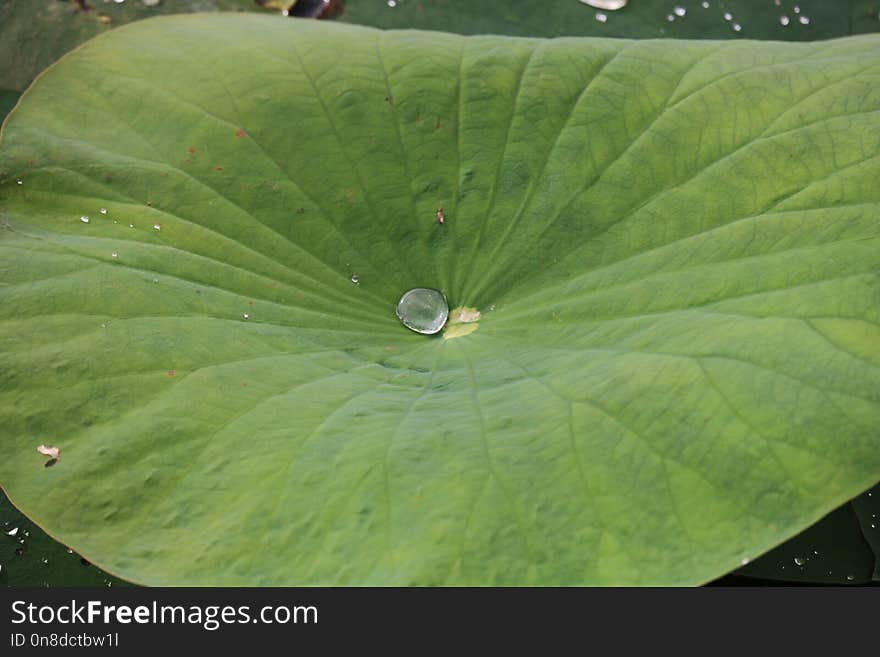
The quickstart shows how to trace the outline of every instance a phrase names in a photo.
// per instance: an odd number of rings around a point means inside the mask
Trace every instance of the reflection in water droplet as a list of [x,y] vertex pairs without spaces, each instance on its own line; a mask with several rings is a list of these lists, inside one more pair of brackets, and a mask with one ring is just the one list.
[[351,279],[350,279],[353,284],[358,285],[359,283],[359,278],[357,274],[352,274]]
[[854,576],[850,574],[846,576],[847,581],[854,581]]
[[790,23],[790,19],[788,16],[784,15],[780,17],[779,21],[782,26],[788,26]]
[[732,26],[732,27],[734,31],[739,32],[742,30],[742,26],[740,24],[736,23],[735,22]]
[[12,537],[16,536],[20,528],[16,527],[6,533],[7,535]]
[[418,333],[425,334],[434,334],[440,331],[447,321],[449,310],[447,301],[443,294],[438,290],[426,288],[414,288],[403,294],[397,306],[396,313],[401,322],[408,328]]
[[247,320],[248,318],[249,320],[249,314],[247,313],[243,313],[243,319]]
[[16,182],[19,185],[23,185],[23,180],[19,179],[17,179]]
[[680,6],[676,6],[673,11],[676,16],[680,17],[684,17],[686,14],[686,10],[684,7]]
[[806,561],[804,558],[800,557],[795,557],[794,559],[794,563],[798,566],[800,567],[804,565]]
[[710,5],[709,2],[705,1],[701,3],[702,8],[707,9],[708,9]]
[[158,231],[161,230],[161,225],[159,224],[154,224],[152,228]]
[[602,12],[597,12],[595,16],[595,19],[599,22],[603,23],[607,22],[607,14],[606,14]]
[[800,12],[800,7],[797,5],[795,5],[793,9],[793,10],[795,14],[799,14]]
[[803,25],[807,25],[810,23],[810,19],[806,16],[800,16],[798,20]]
[[675,16],[673,14],[669,14],[666,16],[666,20],[670,22],[672,22],[675,20]]
[[81,216],[80,219],[81,222],[86,224],[90,222],[90,220],[88,216]]
[[724,20],[729,21],[731,21],[733,17],[731,13],[727,12],[726,11],[723,15]]
[[100,210],[99,210],[102,215],[106,215],[107,213],[107,209],[105,208],[100,208]]
[[388,7],[394,8],[397,4],[396,0],[388,0],[387,3]]

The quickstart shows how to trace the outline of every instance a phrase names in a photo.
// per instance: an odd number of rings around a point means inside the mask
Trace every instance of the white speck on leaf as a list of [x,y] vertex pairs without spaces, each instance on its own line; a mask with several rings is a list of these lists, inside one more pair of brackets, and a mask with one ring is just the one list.
[[49,446],[44,444],[40,444],[36,449],[37,452],[43,455],[47,456],[52,459],[58,459],[60,454],[60,448],[53,446]]

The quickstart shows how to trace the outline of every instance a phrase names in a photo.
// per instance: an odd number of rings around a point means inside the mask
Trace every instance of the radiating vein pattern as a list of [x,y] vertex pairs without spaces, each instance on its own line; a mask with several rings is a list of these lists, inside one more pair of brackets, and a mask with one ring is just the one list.
[[[711,579],[758,555],[880,479],[880,40],[870,37],[811,44],[522,39],[376,30],[260,17],[213,16],[154,20],[112,31],[67,57],[37,80],[1,130],[0,151],[0,482],[13,501],[57,538],[115,574],[148,584],[693,584]],[[413,334],[398,323],[394,310],[402,293],[416,286],[442,290],[451,305],[481,311],[475,331],[450,339]],[[61,446],[61,460],[49,469],[35,449],[41,442]]]

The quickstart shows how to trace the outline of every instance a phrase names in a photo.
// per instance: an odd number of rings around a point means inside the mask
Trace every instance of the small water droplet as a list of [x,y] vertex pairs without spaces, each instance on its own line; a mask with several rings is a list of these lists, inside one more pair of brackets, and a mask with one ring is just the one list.
[[112,251],[111,256],[113,259],[117,259],[118,258],[118,254],[117,252],[113,252]]
[[153,227],[154,230],[160,231],[161,229],[161,225],[159,224],[154,224]]
[[25,552],[24,548],[20,547],[17,547],[15,550],[15,554],[18,556],[23,556]]
[[675,20],[675,16],[673,14],[669,14],[665,17],[668,22],[672,22]]
[[793,560],[796,566],[803,567],[806,561],[804,558],[800,557],[795,557]]
[[585,4],[597,9],[609,11],[615,11],[627,6],[627,0],[580,0],[581,3]]
[[431,335],[439,332],[443,327],[448,319],[449,309],[445,296],[438,290],[427,288],[413,288],[403,294],[396,308],[397,316],[406,327],[418,333]]
[[391,8],[393,8],[397,6],[397,4],[396,0],[387,0],[387,6]]
[[731,21],[733,17],[731,13],[729,12],[725,12],[723,15],[724,20],[727,21]]
[[159,5],[161,1],[162,0],[142,0],[142,4],[145,6],[150,7],[154,7]]
[[353,284],[358,285],[359,283],[359,276],[356,274],[352,274],[351,279],[350,279]]
[[598,12],[595,14],[595,18],[598,22],[603,23],[607,22],[607,14],[606,14],[602,12]]
[[23,180],[21,179],[17,179],[16,181],[17,185],[23,185]]
[[800,24],[804,25],[808,25],[810,23],[810,19],[806,16],[801,15],[798,19]]
[[134,228],[134,225],[133,224],[129,224],[129,228]]
[[702,8],[707,9],[710,7],[710,3],[705,1],[701,3]]
[[70,554],[74,554],[74,552],[71,548],[67,548],[67,553]]
[[871,526],[872,529],[876,529],[876,524],[872,523]]
[[43,564],[48,564],[49,562],[48,558],[43,557],[41,560]]
[[801,11],[799,6],[797,5],[796,4],[793,8],[793,10],[795,14],[799,14],[800,12]]
[[750,561],[749,558],[745,557],[741,559],[741,565],[743,566],[747,565]]
[[732,27],[734,31],[739,32],[742,30],[742,26],[741,25],[737,23],[733,23]]
[[790,19],[788,16],[784,15],[780,17],[779,21],[782,26],[788,26],[790,23]]
[[81,216],[79,220],[83,223],[89,224],[90,220],[88,216]]
[[847,581],[854,581],[854,576],[850,574],[851,575],[847,575],[846,578]]
[[105,208],[100,208],[99,212],[103,215],[106,215],[107,213],[107,209]]
[[815,556],[819,556],[820,554],[821,553],[817,550],[814,550],[813,553]]
[[247,320],[248,318],[249,320],[249,314],[247,313],[243,313],[243,319]]
[[678,6],[674,7],[673,12],[676,16],[680,17],[684,17],[686,14],[686,9],[681,6]]
[[18,526],[13,528],[13,529],[5,533],[9,536],[13,537],[17,535],[19,530]]

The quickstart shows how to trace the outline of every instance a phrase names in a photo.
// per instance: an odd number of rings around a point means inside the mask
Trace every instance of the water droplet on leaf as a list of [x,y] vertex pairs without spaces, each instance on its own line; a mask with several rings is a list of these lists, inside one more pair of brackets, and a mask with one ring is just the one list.
[[602,12],[597,12],[595,16],[595,18],[598,22],[605,23],[607,20],[607,14],[606,14]]
[[804,558],[800,557],[794,557],[794,562],[797,566],[801,567],[805,564],[806,560]]
[[16,527],[11,530],[5,533],[9,536],[14,537],[18,534],[19,529],[20,528]]
[[627,6],[627,0],[578,0],[582,3],[597,9],[609,11],[615,11]]
[[107,213],[107,209],[105,208],[100,208],[99,212],[103,215],[106,215]]
[[680,6],[676,6],[673,11],[676,16],[680,17],[684,17],[686,14],[686,10],[684,7]]
[[780,17],[779,21],[782,26],[788,26],[790,23],[790,19],[788,16],[784,15]]
[[448,320],[449,308],[445,296],[438,290],[427,288],[414,288],[404,293],[397,306],[396,313],[401,322],[408,328],[418,333],[431,335],[439,332]]
[[359,283],[359,278],[357,274],[352,274],[351,279],[350,279],[353,284],[358,285]]
[[79,220],[83,223],[89,224],[90,220],[88,216],[81,216]]

